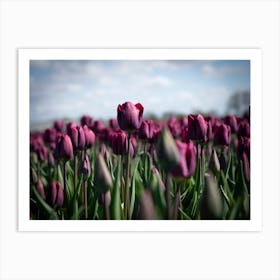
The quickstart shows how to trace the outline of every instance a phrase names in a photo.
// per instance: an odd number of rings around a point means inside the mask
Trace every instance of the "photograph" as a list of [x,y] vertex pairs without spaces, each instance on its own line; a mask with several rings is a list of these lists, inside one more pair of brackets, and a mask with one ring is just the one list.
[[250,220],[250,131],[251,61],[246,59],[83,59],[29,59],[29,119],[30,123],[29,140],[30,145],[29,162],[29,220],[179,220],[182,224],[192,220]]

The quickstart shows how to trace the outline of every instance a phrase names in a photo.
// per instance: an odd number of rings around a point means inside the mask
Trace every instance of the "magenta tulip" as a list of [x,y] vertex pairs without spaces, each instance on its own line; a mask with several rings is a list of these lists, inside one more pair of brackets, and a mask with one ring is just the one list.
[[77,150],[82,150],[84,149],[86,140],[85,139],[85,135],[83,127],[79,126],[75,127],[70,127],[68,135],[70,136],[73,146],[74,149]]
[[91,172],[91,167],[88,155],[86,154],[82,162],[81,171],[84,174],[88,177],[90,176]]
[[184,143],[178,140],[175,141],[175,142],[179,152],[180,156],[180,162],[172,169],[172,173],[174,177],[188,178],[194,175],[196,167],[196,158],[195,147],[192,141],[187,142],[189,143]]
[[60,182],[52,182],[50,185],[50,200],[52,207],[57,208],[63,207],[62,206],[64,201],[64,197],[63,195],[64,191],[63,190]]
[[82,126],[87,125],[89,127],[91,127],[93,124],[93,119],[92,117],[88,115],[84,115],[81,119],[81,121],[80,121]]
[[58,132],[62,132],[63,130],[64,125],[63,121],[59,120],[58,120],[54,122],[54,127]]
[[238,130],[238,137],[242,137],[241,136],[250,138],[250,124],[246,121],[248,120],[242,120],[239,125]]
[[62,159],[69,160],[73,157],[73,146],[70,138],[67,134],[64,134],[60,135],[57,141],[55,153],[55,157],[58,159]]
[[194,140],[205,142],[206,142],[207,138],[207,124],[202,115],[198,114],[192,114],[188,116],[188,135],[189,139]]
[[83,127],[85,138],[85,146],[88,148],[92,147],[95,141],[95,135],[93,131],[89,128],[87,127],[89,126],[85,125]]
[[36,188],[37,191],[44,200],[46,199],[46,197],[43,184],[40,178],[37,183]]
[[236,133],[238,128],[237,120],[235,116],[233,115],[229,115],[227,116],[223,119],[225,124],[229,126],[230,126],[231,130],[232,133]]
[[129,102],[125,102],[124,104],[120,105],[118,105],[117,111],[117,115],[118,123],[121,129],[127,131],[131,132],[139,129],[141,125],[144,108],[143,107],[139,102],[135,106],[133,103]]
[[127,134],[123,131],[119,130],[121,131],[112,132],[109,137],[109,142],[111,147],[113,151],[116,155],[123,155],[127,153],[128,143]]
[[219,145],[228,146],[230,144],[231,136],[231,131],[229,126],[224,124],[222,124],[220,125],[215,127],[214,141],[214,145]]

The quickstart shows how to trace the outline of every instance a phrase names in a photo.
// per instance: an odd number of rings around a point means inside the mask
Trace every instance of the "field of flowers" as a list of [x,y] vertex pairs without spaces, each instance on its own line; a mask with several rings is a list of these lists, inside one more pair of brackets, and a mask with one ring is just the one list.
[[79,124],[72,122],[65,124],[61,121],[56,121],[53,126],[41,132],[31,132],[30,137],[30,219],[64,219],[97,220],[112,219],[116,220],[159,219],[199,220],[236,219],[250,219],[250,112],[241,117],[230,115],[220,118],[209,115],[193,114],[181,117],[174,116],[166,120],[144,119],[144,107],[139,103],[134,105],[129,101],[117,107],[116,119],[111,119],[108,124],[87,115],[82,117]]

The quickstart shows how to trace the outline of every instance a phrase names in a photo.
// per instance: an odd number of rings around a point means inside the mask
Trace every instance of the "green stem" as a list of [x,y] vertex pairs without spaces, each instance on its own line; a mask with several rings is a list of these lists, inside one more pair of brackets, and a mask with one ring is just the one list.
[[173,218],[175,220],[177,220],[178,216],[178,211],[180,200],[180,185],[176,184],[176,188],[175,201],[174,207]]
[[125,212],[125,219],[128,219],[129,200],[129,173],[130,167],[130,134],[128,134],[128,148],[126,162],[126,173],[125,190],[125,206],[124,204]]
[[74,158],[74,193],[75,193],[77,186],[78,169],[78,155],[79,154],[75,153]]
[[88,217],[88,212],[87,203],[88,205],[87,200],[87,181],[85,181],[84,184],[84,199],[85,213],[85,218],[87,221]]
[[166,215],[168,220],[172,219],[171,218],[171,198],[170,194],[171,188],[171,178],[170,173],[168,173],[166,179],[166,190],[165,195],[166,199],[167,215]]

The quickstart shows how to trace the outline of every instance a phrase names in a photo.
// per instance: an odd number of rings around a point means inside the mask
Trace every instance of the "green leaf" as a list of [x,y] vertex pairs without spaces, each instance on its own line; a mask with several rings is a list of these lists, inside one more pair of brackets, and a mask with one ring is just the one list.
[[131,219],[134,209],[135,199],[135,186],[136,176],[138,164],[140,160],[141,159],[138,159],[134,167],[133,174],[131,180],[132,184],[131,182],[131,189],[132,187],[131,192],[130,209],[129,212],[129,219]]

